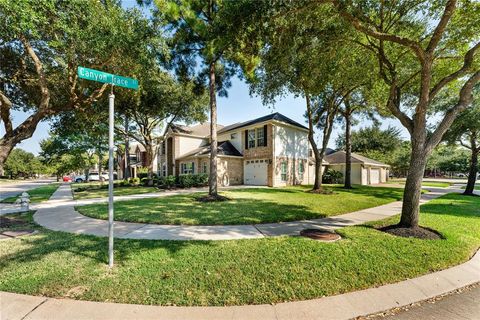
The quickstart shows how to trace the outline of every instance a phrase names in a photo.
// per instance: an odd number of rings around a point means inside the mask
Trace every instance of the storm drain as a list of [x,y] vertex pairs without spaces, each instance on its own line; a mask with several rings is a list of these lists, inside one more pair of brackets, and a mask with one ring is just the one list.
[[300,236],[307,237],[315,240],[327,242],[333,242],[338,240],[341,239],[340,235],[339,235],[333,231],[329,231],[320,229],[305,229],[301,231],[300,232]]

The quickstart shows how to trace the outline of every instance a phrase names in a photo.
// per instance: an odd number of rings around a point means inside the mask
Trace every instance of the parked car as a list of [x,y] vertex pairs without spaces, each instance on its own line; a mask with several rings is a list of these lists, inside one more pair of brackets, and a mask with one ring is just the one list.
[[79,176],[75,176],[74,181],[77,183],[87,182],[85,181],[87,180],[85,175],[77,175]]
[[63,176],[63,182],[72,182],[72,178],[69,176]]
[[[88,181],[108,181],[109,178],[108,173],[102,172],[100,176],[98,172],[93,172],[88,175]],[[114,174],[114,180],[116,176],[116,175],[115,171]]]

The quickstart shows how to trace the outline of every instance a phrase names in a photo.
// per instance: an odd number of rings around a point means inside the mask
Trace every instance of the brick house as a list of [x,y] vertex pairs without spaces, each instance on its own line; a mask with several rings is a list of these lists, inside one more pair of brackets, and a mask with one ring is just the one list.
[[[312,184],[314,180],[314,163],[310,153],[310,145],[308,141],[308,128],[279,113],[274,113],[259,118],[226,126],[218,125],[218,181],[220,185],[235,185],[242,184],[251,185],[282,186],[298,184]],[[160,176],[171,175],[209,173],[210,141],[209,137],[210,129],[210,123],[206,123],[190,127],[177,125],[172,125],[168,128],[158,154],[158,163]]]

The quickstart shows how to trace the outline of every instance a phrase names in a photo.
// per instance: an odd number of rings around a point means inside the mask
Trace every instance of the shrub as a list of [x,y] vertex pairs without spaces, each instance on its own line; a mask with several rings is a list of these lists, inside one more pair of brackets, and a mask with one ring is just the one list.
[[335,170],[327,169],[324,173],[322,179],[322,183],[331,184],[338,184],[342,182],[343,174],[340,172]]
[[172,175],[168,175],[170,176],[163,177],[159,177],[158,180],[158,186],[161,188],[167,188],[169,189],[174,187],[176,183],[176,177]]
[[192,177],[194,182],[194,186],[199,187],[205,186],[208,185],[208,174],[204,173],[200,173],[202,174],[198,174],[192,175]]
[[188,175],[180,175],[178,178],[178,183],[181,188],[190,188],[194,186],[194,180],[193,175],[192,175],[186,174]]
[[138,178],[130,178],[129,180],[129,184],[134,185],[135,185],[135,186],[140,184],[140,178],[136,177]]

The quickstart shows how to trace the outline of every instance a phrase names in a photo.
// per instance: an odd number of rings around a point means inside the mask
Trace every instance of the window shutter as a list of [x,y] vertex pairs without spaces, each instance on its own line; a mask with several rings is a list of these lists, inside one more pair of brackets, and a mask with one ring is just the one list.
[[248,130],[245,130],[245,149],[248,149]]
[[267,125],[264,125],[264,146],[267,146]]
[[196,163],[192,162],[192,174],[195,174],[195,164]]

